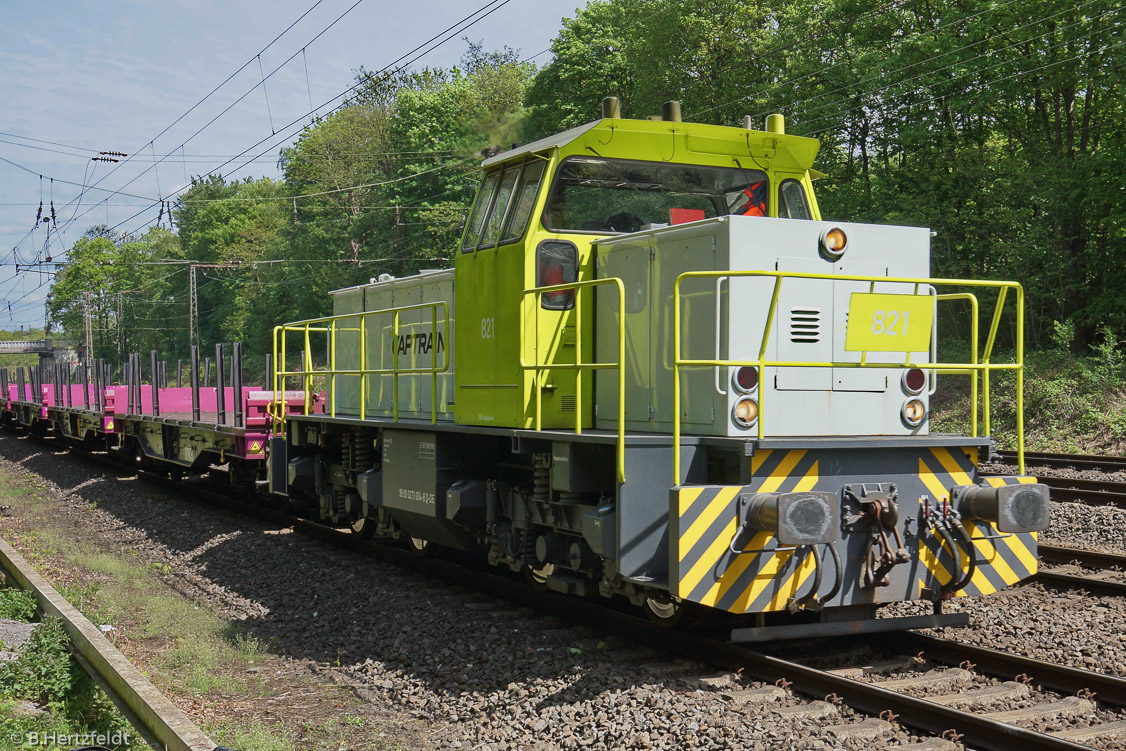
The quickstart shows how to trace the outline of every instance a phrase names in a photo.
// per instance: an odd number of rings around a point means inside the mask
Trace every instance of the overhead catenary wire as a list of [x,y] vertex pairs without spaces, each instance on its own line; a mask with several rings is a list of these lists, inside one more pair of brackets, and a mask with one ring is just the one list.
[[[376,74],[383,74],[393,66],[403,64],[396,70],[401,70],[450,40],[506,5],[513,0],[492,0],[461,19],[380,69]],[[213,169],[207,174],[212,174],[257,148],[278,134],[283,134],[278,144],[270,144],[258,157],[272,150],[279,144],[290,139],[294,134],[290,132],[294,125],[304,122],[305,118],[343,99],[364,85],[365,81],[360,81],[327,100],[310,112],[305,113],[285,126],[275,134],[263,138],[245,149],[239,154]],[[142,214],[156,206],[155,202],[148,208],[136,213],[111,228],[116,229],[131,222]],[[192,185],[185,185],[170,194],[174,196],[188,189]],[[407,58],[431,44],[434,45],[404,63]]]
[[[401,70],[455,37],[509,3],[512,0],[492,0],[412,49],[376,72],[378,74],[384,73],[394,66],[403,63],[397,70]],[[262,139],[208,172],[209,176],[238,160],[276,135],[283,134],[278,144],[290,139],[295,132],[290,132],[294,125],[304,123],[305,118],[346,97],[362,86],[366,82],[360,81],[289,123],[276,133]],[[154,201],[148,208],[131,215],[111,228],[115,230],[130,223],[150,209],[156,208],[160,201]],[[188,183],[168,195],[175,196],[192,186]],[[271,145],[254,159],[260,158],[274,149],[276,145]],[[404,63],[402,62],[420,50],[424,51]],[[126,187],[134,181],[132,180],[121,187]],[[436,40],[440,41],[424,50]],[[241,164],[235,171],[245,166]]]
[[[216,86],[156,135],[148,140],[153,141],[157,140],[194,111],[208,99],[215,94],[253,62],[258,56],[267,51],[302,20],[316,9],[325,0],[317,0],[265,46]],[[116,166],[95,185],[115,174],[118,168],[122,167],[132,159],[132,155]],[[141,150],[134,149],[133,154]]]

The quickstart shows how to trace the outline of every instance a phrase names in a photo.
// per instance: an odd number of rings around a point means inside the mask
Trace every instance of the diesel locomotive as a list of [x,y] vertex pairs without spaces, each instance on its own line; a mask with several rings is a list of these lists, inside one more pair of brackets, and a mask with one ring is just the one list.
[[[961,624],[966,616],[940,609],[952,597],[990,594],[1037,572],[1037,533],[1048,524],[1048,493],[1032,477],[982,477],[977,467],[990,456],[990,374],[1015,370],[1019,436],[1023,291],[1016,283],[931,278],[927,228],[822,221],[814,191],[817,140],[786,134],[782,116],[770,115],[763,130],[682,122],[675,101],[650,120],[624,119],[610,97],[599,120],[487,158],[452,268],[384,278],[331,293],[333,316],[279,325],[274,332],[272,393],[286,395],[290,407],[275,409],[269,448],[269,489],[328,522],[405,540],[421,554],[449,548],[473,553],[555,590],[585,596],[625,597],[662,624],[717,610],[738,616],[733,639],[746,640]],[[974,412],[963,435],[931,430],[929,403],[939,377],[971,380]],[[972,342],[970,357],[944,359],[938,334],[939,310],[949,307]],[[878,619],[879,605],[908,599],[935,603],[933,615]],[[995,342],[1013,328],[1016,358],[996,363]]]
[[[1023,473],[1022,390],[1023,291],[1017,283],[931,278],[927,229],[822,221],[813,189],[818,141],[786,134],[782,116],[770,115],[763,130],[682,122],[675,101],[650,120],[624,119],[610,97],[599,120],[488,158],[452,267],[401,278],[386,277],[332,293],[333,316],[276,326],[268,387],[243,387],[241,348],[216,347],[215,385],[193,346],[190,384],[172,384],[153,350],[146,385],[140,355],[131,355],[118,386],[104,361],[0,372],[0,423],[88,448],[107,448],[135,465],[178,477],[224,464],[235,488],[269,495],[313,518],[403,540],[422,555],[446,548],[469,552],[554,590],[583,596],[626,597],[663,625],[721,612],[733,621],[732,639],[746,641],[963,624],[965,613],[941,611],[949,598],[993,593],[1037,572],[1037,533],[1049,524],[1048,490],[1030,477],[981,475],[977,467],[991,456],[991,375],[1012,371],[1019,464]],[[961,435],[932,430],[930,404],[939,377],[969,378],[970,417]],[[908,599],[934,603],[931,615],[877,618],[879,605]],[[968,353],[952,359],[940,349],[939,320],[968,342]],[[1016,355],[998,362],[1000,338]]]

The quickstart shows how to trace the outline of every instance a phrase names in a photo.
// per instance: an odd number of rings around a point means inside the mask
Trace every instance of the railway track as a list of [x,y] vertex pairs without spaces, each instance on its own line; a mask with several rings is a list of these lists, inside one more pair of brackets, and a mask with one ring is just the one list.
[[[1108,741],[1126,732],[1126,717],[1115,714],[1126,702],[1126,680],[918,634],[904,632],[882,642],[896,651],[861,665],[812,665],[806,648],[801,659],[740,646],[705,635],[671,632],[657,627],[636,615],[596,603],[544,592],[519,581],[434,558],[421,558],[406,549],[370,540],[311,521],[249,503],[211,486],[206,480],[181,482],[141,473],[195,503],[217,504],[352,550],[362,552],[483,593],[569,620],[735,674],[688,679],[707,690],[722,690],[734,703],[761,703],[771,711],[820,717],[840,738],[876,739],[896,724],[934,737],[913,747],[920,749],[955,749],[958,739],[968,748],[1002,751],[1019,746],[1025,751],[1091,748],[1083,743]],[[1027,724],[1067,716],[1097,720],[1061,733],[1044,732]],[[132,470],[107,456],[93,454],[86,458],[125,475]],[[842,703],[869,717],[860,721],[834,720]],[[1050,553],[1068,561],[1079,559],[1074,550],[1049,548]],[[740,690],[740,677],[770,684],[764,688]],[[813,700],[797,704],[777,699],[788,696],[787,691]],[[998,710],[998,701],[1019,708]]]
[[[1039,545],[1039,554],[1042,560],[1056,565],[1038,572],[1036,579],[1051,586],[1081,588],[1096,595],[1117,596],[1126,596],[1126,579],[1121,572],[1126,572],[1126,555],[1049,545]],[[1117,575],[1101,572],[1116,571]]]
[[[1051,488],[1053,500],[1077,502],[1093,505],[1110,505],[1126,509],[1126,482],[1120,481],[1080,479],[1040,475],[1033,471],[1028,472],[1037,477],[1039,482]],[[1025,459],[1028,467],[1040,466],[1063,469],[1089,470],[1115,472],[1126,470],[1126,457],[1112,457],[1026,452]],[[1003,451],[999,453],[1005,462],[1016,463],[1016,453]],[[986,477],[993,473],[983,472]]]
[[[1045,466],[1056,468],[1092,469],[1110,472],[1122,471],[1126,470],[1126,457],[1118,457],[1094,455],[1080,455],[1074,454],[1025,451],[1025,465]],[[1015,464],[1017,459],[1016,451],[999,451],[1000,455],[1005,462]]]

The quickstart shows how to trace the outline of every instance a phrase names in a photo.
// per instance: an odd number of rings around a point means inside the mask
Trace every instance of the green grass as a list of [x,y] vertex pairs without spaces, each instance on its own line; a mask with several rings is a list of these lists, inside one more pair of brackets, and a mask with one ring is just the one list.
[[[13,504],[31,524],[16,534],[19,549],[32,566],[57,570],[60,562],[79,573],[77,580],[58,585],[59,592],[95,624],[110,624],[120,629],[109,636],[127,636],[133,647],[146,654],[149,678],[163,692],[201,697],[205,703],[221,703],[225,697],[265,697],[278,691],[271,671],[247,671],[251,667],[270,658],[268,646],[241,626],[223,619],[210,608],[199,606],[172,590],[163,580],[176,573],[168,563],[146,560],[135,551],[109,555],[93,541],[75,535],[65,520],[55,524],[55,507],[39,479],[0,470],[0,502]],[[128,728],[101,691],[94,691],[87,676],[70,662],[55,627],[49,627],[36,639],[37,658],[21,663],[20,673],[0,674],[0,719],[0,751],[24,751],[27,732],[75,733],[77,729],[100,730]],[[251,718],[213,722],[202,728],[219,744],[242,751],[294,751],[307,748],[365,747],[377,751],[394,751],[399,747],[381,739],[381,728],[353,712],[296,731]],[[333,687],[323,687],[322,704],[342,711],[360,706],[350,694]],[[0,618],[5,613],[30,615],[25,596],[0,589]],[[51,713],[40,717],[13,716],[15,699],[42,703]]]
[[211,738],[224,746],[242,751],[294,751],[296,747],[293,741],[275,730],[256,720],[245,724],[239,724],[228,722],[208,724],[204,729]]
[[0,588],[0,619],[14,620],[28,622],[32,620],[35,614],[37,607],[34,595],[24,590],[13,588]]
[[[68,639],[58,619],[48,619],[36,628],[17,661],[0,663],[0,719],[0,743],[0,751],[26,747],[32,733],[50,733],[68,735],[95,733],[126,738],[132,733],[131,728],[101,689],[96,686],[71,655]],[[47,715],[16,715],[15,708],[17,701],[30,702],[47,710]]]
[[[1069,328],[1060,326],[1051,348],[1040,352],[1030,351],[1025,354],[1024,400],[1025,445],[1027,450],[1114,454],[1126,454],[1126,358],[1109,335],[1089,353],[1077,356],[1069,351]],[[970,390],[968,378],[957,376],[939,376],[939,393],[932,401],[932,430],[938,432],[968,432],[970,421]],[[1016,449],[1016,376],[1011,371],[993,374],[991,386],[992,435],[1001,449]],[[1011,361],[1011,355],[1002,354],[993,359],[997,362]]]

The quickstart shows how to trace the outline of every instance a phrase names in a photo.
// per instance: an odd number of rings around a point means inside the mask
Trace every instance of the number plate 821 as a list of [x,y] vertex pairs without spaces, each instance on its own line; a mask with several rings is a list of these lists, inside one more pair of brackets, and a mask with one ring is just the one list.
[[929,350],[934,310],[934,297],[926,295],[908,295],[865,293],[852,293],[850,301],[845,349],[849,351],[922,352]]

